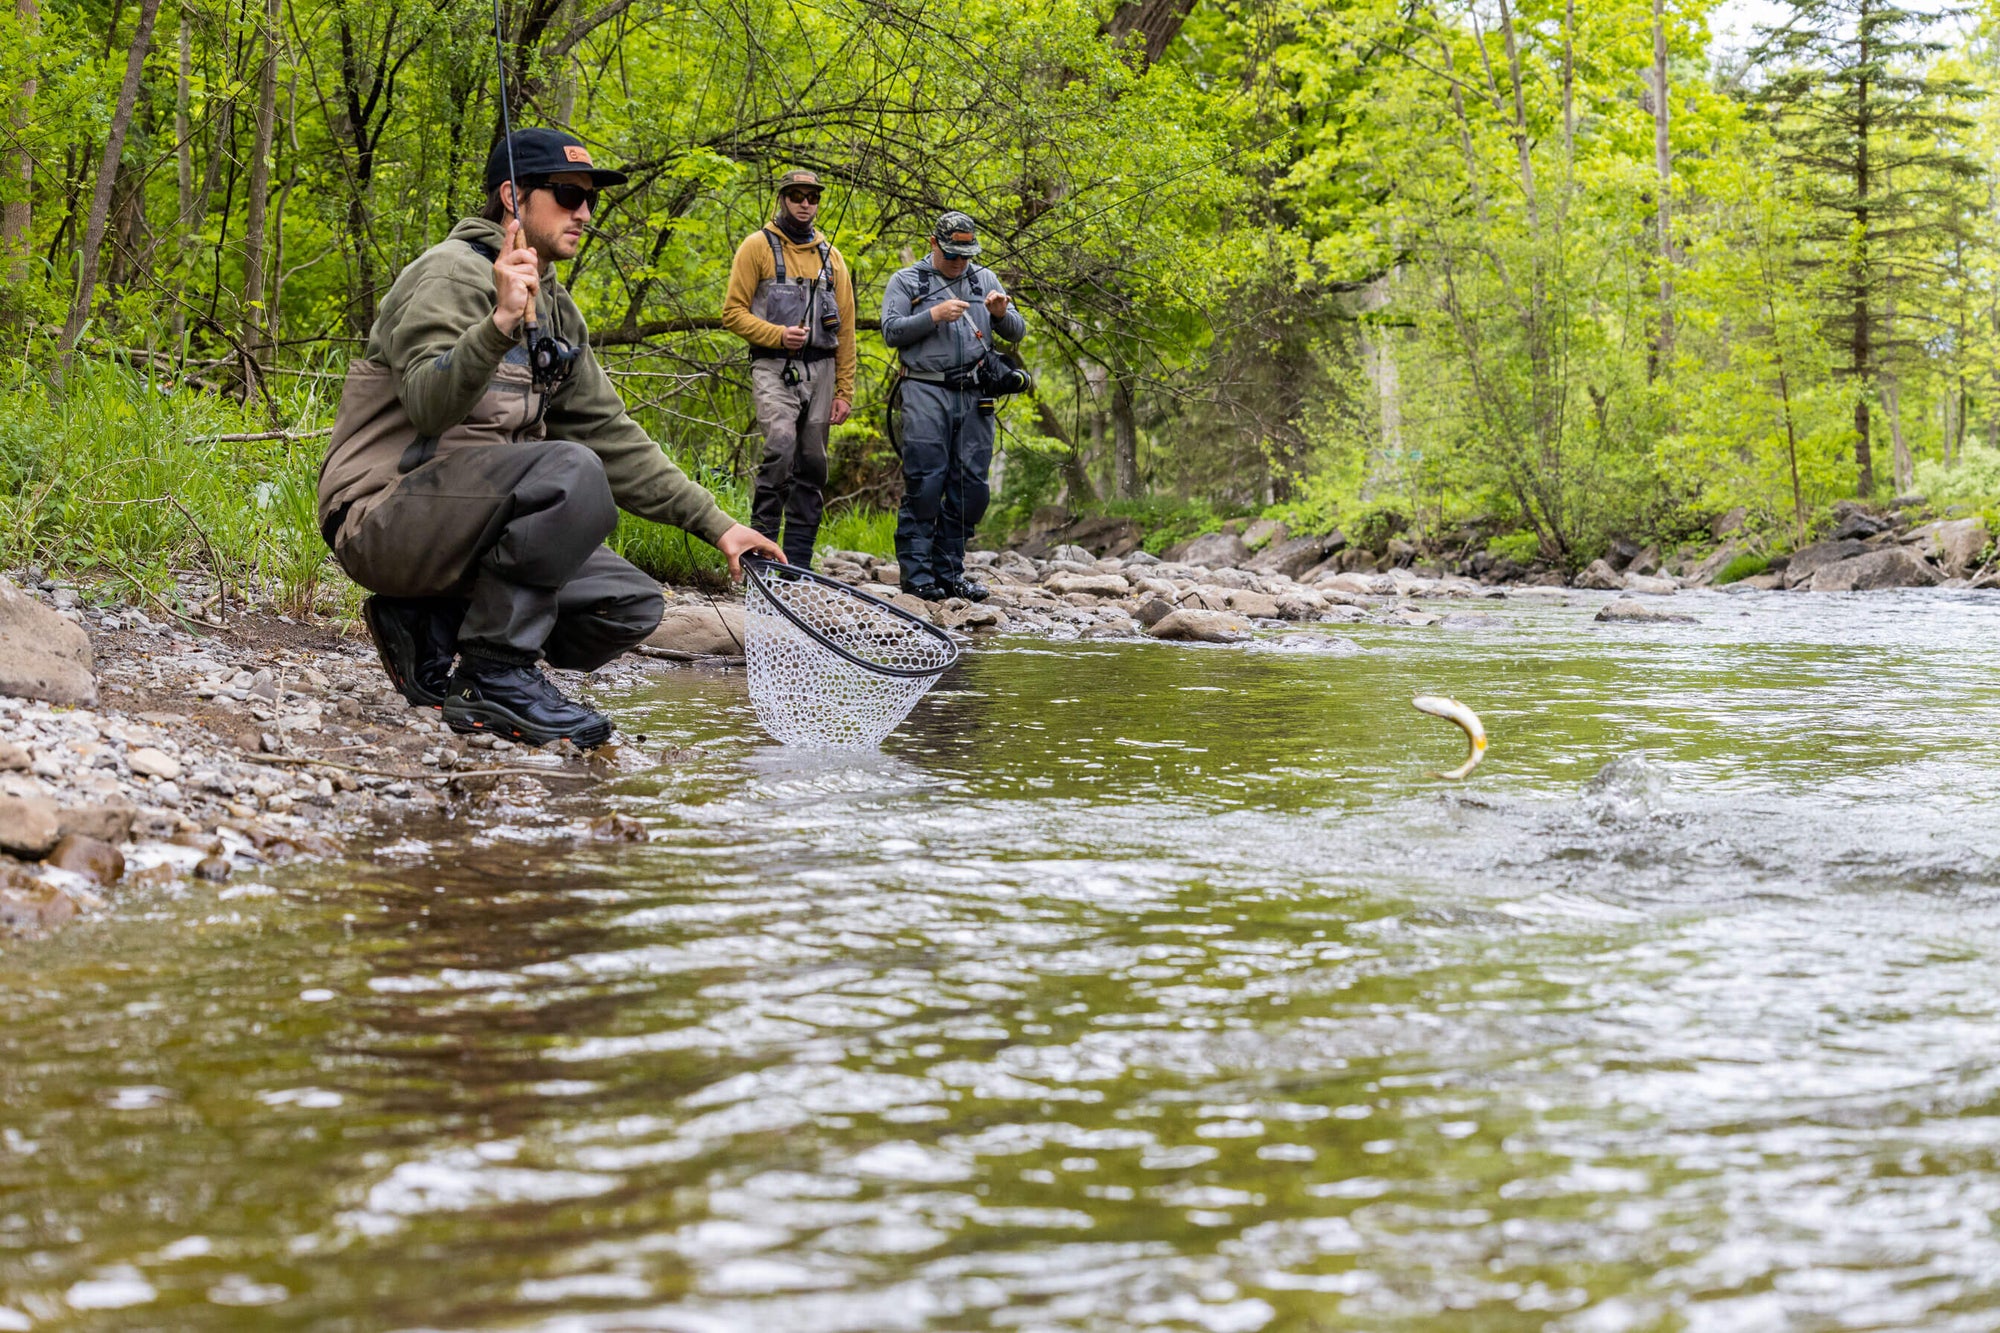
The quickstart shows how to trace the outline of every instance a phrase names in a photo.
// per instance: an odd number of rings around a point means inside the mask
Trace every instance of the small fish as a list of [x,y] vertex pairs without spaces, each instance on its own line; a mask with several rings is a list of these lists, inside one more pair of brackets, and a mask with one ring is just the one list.
[[1435,773],[1436,777],[1454,780],[1464,778],[1480,764],[1487,748],[1487,738],[1480,719],[1468,706],[1448,697],[1419,695],[1412,699],[1413,707],[1424,713],[1451,721],[1465,732],[1469,741],[1468,757],[1460,767],[1450,771]]

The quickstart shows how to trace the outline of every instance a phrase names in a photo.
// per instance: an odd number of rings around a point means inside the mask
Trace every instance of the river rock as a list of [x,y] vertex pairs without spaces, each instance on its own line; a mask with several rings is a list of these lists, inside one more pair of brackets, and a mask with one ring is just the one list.
[[0,850],[25,858],[38,859],[54,847],[61,835],[59,811],[53,801],[37,796],[0,796]]
[[1249,558],[1250,552],[1240,537],[1228,533],[1218,532],[1197,537],[1170,550],[1167,554],[1169,560],[1212,569],[1236,567]]
[[31,767],[32,757],[24,746],[11,742],[0,742],[0,772],[26,771]]
[[44,933],[74,918],[78,911],[75,901],[67,894],[51,885],[23,876],[18,879],[0,877],[0,933],[35,935]]
[[1095,573],[1089,574],[1063,573],[1051,576],[1044,585],[1050,591],[1059,595],[1082,594],[1105,598],[1123,597],[1131,591],[1131,584],[1123,576],[1112,573]]
[[0,577],[0,693],[71,706],[94,706],[97,697],[89,639],[83,629],[20,590],[12,581]]
[[1189,608],[1183,608],[1173,612],[1146,629],[1148,635],[1161,640],[1221,643],[1241,642],[1251,636],[1251,625],[1240,616],[1229,613]]
[[193,873],[196,878],[210,882],[224,882],[230,877],[232,870],[231,862],[222,855],[213,853],[202,858],[193,869]]
[[1656,609],[1631,598],[1620,598],[1607,603],[1594,617],[1596,621],[1611,623],[1699,623],[1694,616]]
[[1802,548],[1792,553],[1784,567],[1784,583],[1787,588],[1795,588],[1808,584],[1822,567],[1862,555],[1870,549],[1858,540],[1840,540],[1819,543]]
[[1147,600],[1139,607],[1135,617],[1143,628],[1150,629],[1173,613],[1175,609],[1172,603],[1160,597],[1156,596]]
[[1077,544],[1068,543],[1056,546],[1050,553],[1048,559],[1071,563],[1085,567],[1093,566],[1097,557],[1089,550]]
[[124,875],[125,859],[117,847],[98,839],[70,834],[60,839],[45,859],[45,864],[81,875],[102,887],[116,884]]
[[1928,523],[1912,530],[1901,540],[1925,557],[1936,561],[1947,577],[1962,577],[1970,573],[1982,553],[1993,540],[1984,523],[1976,517]]
[[1280,599],[1267,593],[1246,589],[1229,589],[1224,592],[1222,609],[1244,616],[1268,619],[1282,618]]
[[79,836],[113,844],[125,842],[130,838],[137,812],[131,803],[119,798],[97,803],[65,807],[59,811],[59,837]]
[[649,841],[649,833],[641,821],[629,815],[613,812],[598,817],[590,821],[587,827],[589,837],[597,841],[641,843]]
[[170,781],[179,778],[183,768],[177,759],[154,747],[138,747],[128,753],[127,762],[134,774]]
[[743,607],[734,603],[679,603],[667,607],[660,624],[645,641],[648,647],[702,656],[743,657]]
[[1625,586],[1625,579],[1604,559],[1600,558],[1592,562],[1575,580],[1575,587],[1593,590],[1622,590]]
[[1672,578],[1635,574],[1628,574],[1624,580],[1624,591],[1657,596],[1669,596],[1678,591],[1679,586]]
[[1893,588],[1934,586],[1943,580],[1939,572],[1908,547],[1889,546],[1821,567],[1813,574],[1809,587],[1811,591],[1863,591]]

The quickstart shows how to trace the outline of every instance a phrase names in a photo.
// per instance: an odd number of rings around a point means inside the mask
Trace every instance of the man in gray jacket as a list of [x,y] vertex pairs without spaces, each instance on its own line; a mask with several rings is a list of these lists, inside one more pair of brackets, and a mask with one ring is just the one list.
[[974,368],[992,350],[995,335],[1013,343],[1025,334],[1025,322],[992,271],[971,264],[980,249],[973,220],[961,211],[942,214],[932,231],[930,257],[893,275],[885,291],[882,315],[883,341],[900,352],[904,491],[895,540],[903,590],[930,601],[953,595],[983,601],[988,590],[964,578],[965,541],[987,511],[994,428],[990,399],[982,411],[980,390],[970,381]]

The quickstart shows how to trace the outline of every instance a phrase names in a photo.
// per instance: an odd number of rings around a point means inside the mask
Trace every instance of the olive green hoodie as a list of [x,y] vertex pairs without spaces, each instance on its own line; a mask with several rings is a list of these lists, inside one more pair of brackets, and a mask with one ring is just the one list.
[[588,447],[601,459],[616,503],[637,516],[683,528],[713,544],[734,524],[707,491],[684,475],[631,417],[591,349],[582,315],[549,264],[543,268],[537,308],[539,326],[581,349],[572,379],[549,396],[533,389],[522,341],[496,328],[493,261],[469,244],[476,241],[497,252],[505,237],[500,225],[478,217],[461,220],[446,241],[427,251],[402,271],[381,304],[363,357],[351,364],[318,487],[319,521],[331,545],[406,474],[434,457],[481,444],[546,439],[570,440]]

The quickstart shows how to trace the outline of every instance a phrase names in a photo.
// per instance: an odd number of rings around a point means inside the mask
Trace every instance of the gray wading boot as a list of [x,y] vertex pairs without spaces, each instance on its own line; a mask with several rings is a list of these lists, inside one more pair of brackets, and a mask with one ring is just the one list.
[[448,613],[432,602],[419,599],[394,598],[377,595],[363,601],[363,615],[383,667],[395,687],[413,707],[440,707],[448,691],[454,655],[458,607]]
[[450,691],[443,708],[445,722],[455,732],[466,734],[481,732],[538,747],[565,738],[583,750],[605,744],[615,729],[607,717],[565,697],[538,668],[465,654],[450,681]]

